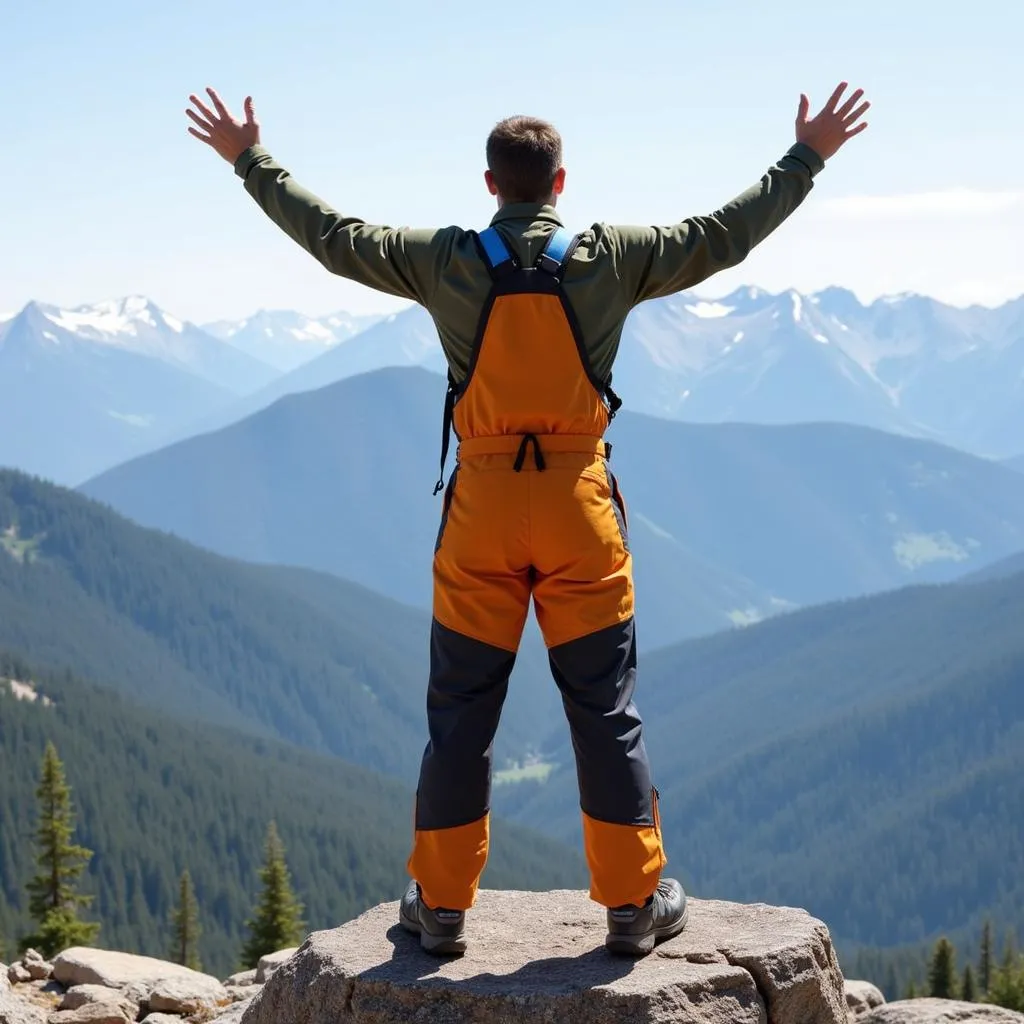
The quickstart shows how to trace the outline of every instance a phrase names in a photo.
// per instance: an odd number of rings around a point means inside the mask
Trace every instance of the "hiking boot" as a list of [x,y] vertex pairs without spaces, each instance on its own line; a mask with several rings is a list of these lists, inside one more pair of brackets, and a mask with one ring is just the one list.
[[612,953],[631,956],[641,956],[650,952],[658,942],[674,937],[684,929],[688,916],[687,898],[680,883],[673,879],[661,879],[655,892],[641,908],[631,904],[608,909],[607,914],[608,933],[604,944]]
[[429,909],[422,900],[418,883],[412,881],[401,901],[399,919],[401,926],[410,933],[419,935],[421,948],[427,952],[439,955],[462,955],[467,946],[464,929],[466,912],[441,908]]

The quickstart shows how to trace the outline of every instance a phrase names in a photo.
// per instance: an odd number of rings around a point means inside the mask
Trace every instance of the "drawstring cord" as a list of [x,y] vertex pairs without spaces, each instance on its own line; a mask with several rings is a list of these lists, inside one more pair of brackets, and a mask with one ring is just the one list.
[[537,436],[531,433],[526,433],[523,438],[517,453],[514,465],[514,471],[518,473],[522,470],[525,461],[528,445],[532,442],[534,453],[534,457],[535,465],[538,471],[544,471],[546,466],[543,454]]

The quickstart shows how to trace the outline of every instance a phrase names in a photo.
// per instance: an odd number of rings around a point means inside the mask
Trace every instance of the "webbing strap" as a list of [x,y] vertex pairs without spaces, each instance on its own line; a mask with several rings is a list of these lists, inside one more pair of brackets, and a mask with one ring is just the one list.
[[564,227],[559,226],[550,236],[537,262],[538,267],[552,274],[558,274],[562,269],[568,253],[576,237]]
[[433,492],[434,497],[443,490],[445,485],[444,476],[444,471],[450,447],[450,436],[453,423],[456,392],[456,382],[449,371],[448,378],[448,388],[445,399],[443,415],[442,440],[440,463],[440,475]]
[[498,231],[494,227],[490,227],[479,233],[479,238],[491,267],[496,268],[511,259],[511,254],[505,242]]

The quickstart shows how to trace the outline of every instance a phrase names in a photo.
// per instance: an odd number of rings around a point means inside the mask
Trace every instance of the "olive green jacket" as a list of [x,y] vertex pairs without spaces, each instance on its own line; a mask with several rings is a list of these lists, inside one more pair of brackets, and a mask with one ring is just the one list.
[[[639,302],[691,288],[721,270],[737,265],[791,214],[810,192],[813,176],[825,166],[819,156],[807,146],[798,142],[751,187],[712,214],[691,217],[669,226],[612,226],[598,222],[585,231],[565,273],[563,287],[578,321],[595,377],[606,379],[614,363],[626,314]],[[253,146],[240,155],[234,167],[249,193],[270,218],[329,271],[385,293],[403,297],[423,305],[433,317],[455,381],[465,378],[481,311],[492,281],[470,231],[454,226],[437,229],[408,229],[373,225],[338,212],[303,187],[262,146]],[[549,234],[562,223],[552,205],[518,203],[502,206],[491,220],[523,266],[534,264]]]

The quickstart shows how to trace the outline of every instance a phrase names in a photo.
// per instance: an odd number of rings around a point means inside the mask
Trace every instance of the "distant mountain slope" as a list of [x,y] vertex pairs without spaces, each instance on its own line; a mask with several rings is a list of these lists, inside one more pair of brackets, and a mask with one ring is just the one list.
[[116,463],[155,447],[164,434],[200,414],[231,404],[231,393],[185,368],[128,348],[90,340],[59,326],[40,306],[32,304],[3,325],[0,337],[0,378],[4,386],[2,429],[0,433],[0,466],[13,466],[68,484],[77,483]]
[[1024,473],[1024,455],[1019,455],[1005,460],[1005,464],[1011,468]]
[[[341,580],[304,571],[234,562],[128,522],[79,495],[8,472],[0,472],[0,646],[16,649],[43,666],[74,665],[81,673],[130,693],[145,703],[289,741],[413,780],[426,739],[425,702],[429,616]],[[503,722],[498,754],[519,753],[537,731],[542,712],[526,703],[511,707]]]
[[1024,572],[1024,551],[998,561],[967,574],[960,578],[960,582],[967,584],[985,582],[1002,579]]
[[[37,812],[34,791],[45,742],[52,739],[65,763],[78,820],[76,838],[95,852],[82,886],[98,897],[88,916],[103,923],[99,945],[167,957],[180,872],[188,868],[196,890],[202,930],[200,946],[204,967],[222,977],[233,971],[258,888],[266,823],[276,819],[309,930],[335,926],[380,901],[396,899],[403,889],[410,836],[413,793],[397,783],[338,760],[145,708],[65,673],[41,674],[0,653],[0,870],[0,937],[13,939],[27,930],[24,886],[34,869],[31,837]],[[582,861],[574,851],[519,827],[497,822],[485,885],[545,889],[586,884]],[[14,699],[8,680],[35,684],[36,702]]]
[[288,310],[260,310],[252,316],[240,321],[220,321],[202,325],[206,332],[263,361],[283,372],[291,371],[368,328],[384,317],[377,315],[355,316],[342,312],[314,319]]
[[[612,426],[613,467],[621,480],[634,530],[639,598],[662,621],[641,629],[647,645],[662,644],[770,613],[788,602],[808,603],[921,581],[944,580],[1024,548],[1024,478],[1004,467],[929,443],[840,424],[773,427],[686,424],[621,413]],[[431,497],[439,444],[443,379],[419,369],[393,369],[355,377],[318,391],[294,395],[231,427],[181,443],[112,470],[82,488],[133,518],[234,556],[325,568],[399,599],[424,605],[429,601],[430,554],[436,534],[440,503]]]
[[[673,867],[702,895],[801,904],[825,919],[841,941],[884,945],[912,941],[967,923],[990,909],[1002,919],[1024,923],[1024,836],[1019,827],[1024,808],[1024,573],[983,584],[921,587],[801,611],[745,630],[704,639],[650,655],[641,668],[638,697],[662,799],[662,823]],[[578,840],[578,809],[571,755],[562,730],[553,730],[546,755],[559,763],[544,786],[499,787],[496,807],[562,838]]]

